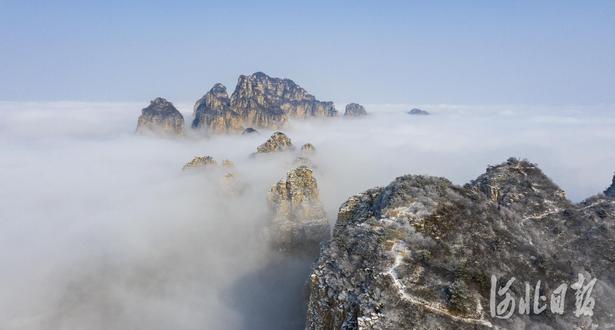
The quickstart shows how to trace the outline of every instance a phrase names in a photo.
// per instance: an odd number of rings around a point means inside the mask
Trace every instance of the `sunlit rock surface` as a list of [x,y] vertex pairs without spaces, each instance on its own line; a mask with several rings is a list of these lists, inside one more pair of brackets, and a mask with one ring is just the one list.
[[195,103],[194,110],[194,119],[191,126],[196,129],[201,129],[211,134],[240,133],[244,130],[242,118],[239,114],[230,108],[230,101],[225,86],[218,83],[200,99]]
[[255,128],[261,128],[278,129],[284,127],[289,118],[335,117],[337,113],[332,102],[323,102],[318,100],[312,95],[289,79],[273,78],[261,72],[252,74],[240,76],[234,91],[229,98],[226,88],[221,84],[217,84],[207,93],[195,103],[192,127],[212,134],[239,133],[245,134],[256,133]]
[[345,109],[344,116],[349,117],[356,117],[363,116],[367,115],[367,112],[363,106],[359,104],[355,103],[351,103],[347,105],[346,105]]
[[[311,277],[306,329],[475,329],[480,328],[535,329],[610,328],[614,323],[615,290],[615,201],[603,195],[598,195],[576,205],[567,200],[561,189],[548,179],[536,165],[510,158],[506,163],[488,168],[487,172],[462,188],[443,178],[409,175],[400,177],[384,188],[375,188],[349,198],[340,208],[332,239],[324,246]],[[564,283],[568,285],[563,314],[552,313],[549,308],[536,316],[519,313],[519,299],[525,297],[525,281],[530,282],[532,298],[538,280],[542,282],[539,293],[549,300],[557,287]],[[509,319],[492,318],[490,309],[491,275],[497,276],[499,289],[512,278],[517,278],[509,289],[517,304]],[[592,316],[575,316],[575,292],[570,286],[578,280],[578,273],[585,276],[584,286],[597,277],[592,295],[595,300]],[[496,296],[497,304],[503,300],[504,296]],[[539,307],[546,304],[539,300]]]
[[[331,117],[338,115],[332,102],[321,102],[312,95],[289,79],[272,78],[262,72],[258,72],[247,76],[241,75],[228,103],[233,115],[237,114],[241,123],[244,127],[263,128],[282,128],[290,118]],[[236,117],[226,113],[219,112],[217,116],[223,116],[227,118],[232,118],[233,123],[237,122]],[[234,127],[239,125],[235,123]]]
[[217,162],[210,156],[196,156],[189,162],[183,166],[182,170],[193,170],[216,166]]
[[241,115],[245,126],[260,128],[278,128],[283,127],[289,117],[294,118],[325,117],[336,116],[337,112],[332,102],[322,102],[289,79],[273,78],[261,72],[250,75],[240,75],[237,86],[231,97],[231,108]]
[[301,166],[292,170],[283,178],[271,188],[268,194],[268,202],[273,215],[272,222],[268,229],[268,236],[274,246],[284,251],[296,253],[317,255],[320,243],[329,237],[330,227],[320,200],[317,183],[310,168]]
[[257,153],[267,153],[278,152],[291,151],[295,149],[289,137],[284,134],[285,133],[279,132],[275,132],[267,141],[257,147]]
[[172,103],[163,98],[159,97],[151,101],[149,106],[143,109],[141,115],[138,119],[137,130],[136,128],[137,133],[152,134],[158,135],[173,136],[181,135],[183,133],[184,119],[181,113],[176,109]]

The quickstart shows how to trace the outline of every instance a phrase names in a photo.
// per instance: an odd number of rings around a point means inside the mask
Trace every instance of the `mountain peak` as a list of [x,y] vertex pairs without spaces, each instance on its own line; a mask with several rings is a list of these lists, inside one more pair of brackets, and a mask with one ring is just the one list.
[[486,172],[470,183],[469,186],[478,190],[500,206],[510,208],[527,217],[535,217],[541,214],[552,212],[570,207],[571,205],[564,192],[543,173],[537,165],[525,160],[521,160],[514,158],[509,158],[506,162],[487,168]]

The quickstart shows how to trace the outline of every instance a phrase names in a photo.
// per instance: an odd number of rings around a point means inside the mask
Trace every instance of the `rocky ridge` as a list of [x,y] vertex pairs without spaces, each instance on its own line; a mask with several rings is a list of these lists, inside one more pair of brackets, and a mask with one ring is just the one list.
[[[254,128],[262,128],[277,129],[283,127],[290,117],[303,119],[317,117],[332,117],[338,115],[332,102],[323,102],[318,100],[290,79],[273,78],[261,72],[257,72],[251,75],[241,75],[230,99],[223,84],[217,84],[195,104],[193,128],[202,129],[212,134],[231,133],[251,133]],[[243,129],[249,127],[250,131]]]
[[[506,163],[488,168],[487,172],[461,188],[442,178],[409,175],[400,177],[384,188],[375,188],[349,198],[340,208],[332,239],[323,248],[311,276],[306,329],[450,329],[505,328],[509,329],[538,328],[608,328],[615,320],[612,312],[615,277],[612,271],[615,267],[615,201],[602,195],[595,196],[577,205],[567,200],[561,189],[545,176],[535,164],[510,158]],[[492,317],[490,307],[492,276],[497,280],[496,287],[500,288],[512,277],[516,278],[509,291],[518,305],[526,293],[523,282],[528,281],[533,289],[539,279],[542,284],[539,294],[551,298],[560,284],[568,283],[569,291],[564,300],[566,309],[561,315],[548,310],[541,313],[519,313],[516,308],[508,319]],[[579,280],[579,273],[585,277],[584,286],[595,278],[593,315],[574,315],[575,295],[570,286]],[[499,303],[504,297],[496,296]],[[546,299],[537,305],[547,304]]]
[[[219,83],[215,84],[205,95],[195,102],[191,127],[196,130],[210,134],[240,134],[256,133],[255,128],[277,129],[285,126],[289,118],[305,119],[318,117],[323,118],[337,116],[337,111],[334,106],[333,102],[324,102],[318,100],[304,89],[291,80],[271,77],[261,72],[257,72],[250,75],[241,75],[233,93],[229,98],[225,85]],[[183,127],[183,116],[168,101],[158,97],[148,108],[144,109],[142,115],[139,119],[137,131],[141,132],[146,129],[158,134],[181,134]]]

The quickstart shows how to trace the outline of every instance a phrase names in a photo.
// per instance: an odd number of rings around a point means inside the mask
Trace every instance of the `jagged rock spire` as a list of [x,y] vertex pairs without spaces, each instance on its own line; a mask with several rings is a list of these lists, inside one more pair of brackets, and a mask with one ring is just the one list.
[[194,119],[191,126],[196,129],[202,129],[212,134],[239,133],[243,132],[243,122],[241,116],[230,108],[230,100],[225,86],[219,83],[217,83],[200,99],[194,104]]

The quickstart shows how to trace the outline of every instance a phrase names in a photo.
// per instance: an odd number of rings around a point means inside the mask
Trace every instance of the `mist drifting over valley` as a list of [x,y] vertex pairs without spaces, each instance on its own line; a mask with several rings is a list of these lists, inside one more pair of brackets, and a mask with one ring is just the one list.
[[[283,154],[254,158],[248,157],[273,131],[262,130],[260,135],[199,138],[189,135],[171,140],[133,134],[141,103],[24,103],[4,102],[0,104],[0,264],[0,329],[248,329],[303,328],[305,313],[302,292],[313,260],[287,259],[263,243],[262,230],[269,220],[266,198],[267,190],[291,169],[294,155]],[[407,115],[410,105],[366,105],[369,116],[353,119],[340,118],[291,121],[284,131],[296,146],[310,142],[318,149],[313,160],[321,199],[330,222],[334,224],[338,207],[349,197],[372,187],[385,185],[399,175],[420,174],[446,177],[460,186],[484,172],[486,165],[499,163],[512,156],[532,160],[576,202],[604,190],[611,183],[615,161],[614,107],[553,107],[424,105],[433,115],[421,117]],[[196,155],[210,155],[217,160],[230,159],[235,163],[239,179],[246,187],[241,195],[221,194],[218,172],[182,173],[182,166]],[[191,118],[191,105],[177,106],[187,119]]]

